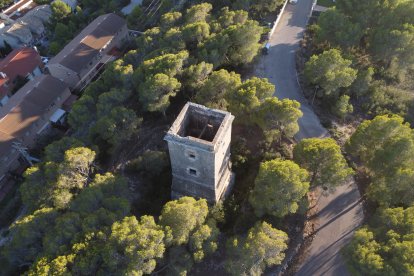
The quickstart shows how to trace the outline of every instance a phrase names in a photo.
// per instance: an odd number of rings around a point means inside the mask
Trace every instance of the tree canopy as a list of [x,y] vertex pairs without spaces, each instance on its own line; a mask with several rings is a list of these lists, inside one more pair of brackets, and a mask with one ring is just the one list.
[[[133,216],[131,217],[126,217],[120,222],[115,222],[111,227],[111,232],[104,254],[104,260],[110,271],[115,273],[130,274],[149,274],[156,268],[156,259],[162,257],[165,249],[164,241],[164,233],[161,227],[156,224],[153,217],[147,216],[141,217],[139,221]],[[119,270],[120,266],[123,270]]]
[[65,18],[70,15],[72,11],[70,7],[64,2],[60,0],[56,0],[51,3],[52,17],[53,15],[54,20],[59,21]]
[[90,174],[92,170],[92,165],[95,158],[95,152],[85,147],[77,147],[66,150],[63,159],[61,163],[47,162],[30,168],[24,173],[25,181],[21,186],[20,190],[23,202],[29,209],[33,211],[40,207],[49,206],[47,207],[67,208],[69,203],[74,195],[78,194],[88,183]]
[[167,258],[172,270],[176,273],[185,273],[190,270],[194,262],[200,262],[206,256],[217,250],[217,240],[219,231],[216,225],[216,221],[208,215],[209,210],[205,199],[196,200],[190,197],[183,197],[177,200],[171,201],[165,204],[161,212],[159,220],[160,225],[163,226],[166,234],[165,242],[169,247],[167,254]]
[[[308,63],[307,79],[312,84],[321,86],[326,91],[339,89],[351,96],[351,100],[355,97],[361,110],[370,114],[378,115],[392,113],[400,114],[413,123],[414,118],[411,111],[414,106],[413,84],[410,77],[414,62],[414,21],[410,15],[414,12],[414,8],[410,1],[368,1],[360,2],[353,0],[337,0],[334,7],[321,14],[316,24],[310,28],[313,41],[312,50],[314,55]],[[354,80],[352,70],[358,71],[358,78]],[[327,70],[317,71],[317,65],[322,68],[331,67]],[[328,52],[333,59],[322,59]],[[348,85],[354,81],[353,86]]]
[[349,168],[338,144],[333,139],[329,138],[319,139],[321,138],[308,138],[301,141],[295,146],[293,154],[294,154],[294,160],[302,167],[308,170],[310,174],[310,184],[314,186],[319,185],[326,187],[334,187],[343,183],[349,176],[353,174],[353,170]]
[[[186,197],[166,203],[160,214],[155,211],[151,217],[137,211],[141,195],[134,191],[137,185],[149,186],[148,179],[156,179],[168,164],[167,156],[157,148],[137,153],[135,162],[128,162],[137,170],[124,172],[115,159],[136,138],[140,144],[142,122],[151,127],[159,112],[169,117],[169,103],[180,103],[184,100],[193,99],[209,106],[230,110],[249,125],[259,126],[264,133],[278,132],[291,137],[297,130],[297,120],[301,115],[298,102],[273,98],[275,87],[266,79],[254,78],[244,80],[238,73],[222,69],[236,70],[253,61],[262,45],[258,42],[265,29],[249,16],[248,10],[261,15],[275,10],[281,1],[236,1],[237,9],[214,7],[207,3],[191,6],[187,11],[162,13],[169,9],[168,1],[161,4],[159,14],[154,15],[154,23],[148,22],[149,29],[125,46],[130,51],[122,58],[106,64],[105,71],[85,88],[69,114],[70,135],[47,146],[42,157],[43,161],[27,170],[19,192],[28,211],[11,228],[3,255],[13,268],[18,268],[29,275],[76,275],[151,274],[158,268],[176,274],[189,272],[193,264],[201,261],[218,249],[220,232],[215,214],[204,201]],[[54,22],[49,26],[50,40],[49,54],[56,53],[93,18],[102,13],[118,10],[125,1],[84,0],[73,12],[58,1],[53,3]],[[234,249],[245,255],[246,265],[259,272],[266,266],[277,264],[283,259],[288,235],[262,222],[250,230],[249,236],[240,239],[244,245]],[[127,19],[133,27],[143,26],[140,19],[149,3],[143,2],[142,8],[137,8]],[[246,254],[250,254],[249,244],[253,244],[259,252],[260,266]],[[159,170],[153,169],[155,163],[160,166]],[[293,212],[295,203],[288,209]],[[266,249],[259,248],[262,243]]]
[[285,256],[283,252],[287,249],[288,236],[284,232],[274,228],[268,223],[258,221],[254,227],[249,230],[246,237],[236,237],[228,240],[227,247],[228,255],[226,261],[226,268],[227,272],[233,275],[258,275],[262,274],[265,268],[274,265],[279,265]]
[[338,90],[341,88],[349,87],[357,77],[357,70],[350,67],[353,61],[342,58],[340,50],[335,49],[325,51],[319,55],[313,55],[306,64],[305,69],[305,75],[308,81],[313,84],[318,85],[323,89],[326,95],[331,95],[335,97],[339,92]]
[[262,163],[261,163],[258,175],[255,180],[255,186],[249,198],[249,201],[252,205],[256,215],[260,216],[267,214],[279,217],[282,217],[290,213],[295,213],[298,209],[299,205],[298,202],[303,199],[309,189],[308,174],[306,170],[300,168],[294,161],[276,159]]
[[393,116],[378,116],[371,120],[364,121],[350,138],[347,144],[347,148],[350,153],[361,160],[363,166],[367,168],[372,176],[372,181],[368,191],[370,198],[382,205],[391,206],[408,206],[414,203],[413,187],[414,183],[414,131],[408,123],[404,123],[404,119],[395,115]]
[[215,108],[227,109],[228,104],[225,98],[226,95],[234,93],[241,84],[241,80],[240,75],[233,72],[228,72],[227,70],[221,69],[221,70],[213,72],[204,83],[198,92],[195,100],[199,103]]
[[399,207],[379,210],[377,214],[372,219],[370,224],[356,231],[355,235],[345,252],[353,273],[363,275],[412,275],[414,271],[414,206],[406,209]]

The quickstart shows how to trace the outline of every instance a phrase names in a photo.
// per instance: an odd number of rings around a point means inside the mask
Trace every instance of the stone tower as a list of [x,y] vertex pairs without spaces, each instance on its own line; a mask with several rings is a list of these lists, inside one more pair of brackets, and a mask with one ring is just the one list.
[[220,200],[228,189],[234,178],[231,171],[230,152],[230,147],[232,123],[235,117],[228,112],[214,109],[210,109],[204,106],[188,102],[182,110],[164,138],[168,143],[169,152],[171,161],[173,179],[172,182],[172,198],[177,198],[183,196],[190,196],[207,199],[210,203],[215,203]]

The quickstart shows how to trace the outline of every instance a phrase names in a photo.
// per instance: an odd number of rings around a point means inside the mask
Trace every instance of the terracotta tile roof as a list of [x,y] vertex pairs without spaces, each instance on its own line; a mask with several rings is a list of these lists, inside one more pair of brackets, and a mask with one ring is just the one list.
[[0,122],[0,131],[4,133],[15,137],[19,137],[23,136],[30,127],[33,122],[37,121],[42,114],[41,110],[35,105],[28,101],[24,101],[18,105],[11,110]]
[[37,121],[42,115],[46,113],[54,101],[64,93],[67,87],[63,82],[49,75],[42,75],[29,82],[24,86],[11,98],[7,104],[0,109],[0,132],[17,138],[22,137],[35,121]]
[[18,75],[25,77],[29,73],[33,72],[35,68],[42,65],[41,58],[39,54],[35,50],[31,48],[22,48],[20,49],[16,49],[14,50],[2,60],[0,62],[0,72],[5,73],[5,77],[0,76],[0,94],[5,90],[3,86],[9,81],[12,87],[12,83]]

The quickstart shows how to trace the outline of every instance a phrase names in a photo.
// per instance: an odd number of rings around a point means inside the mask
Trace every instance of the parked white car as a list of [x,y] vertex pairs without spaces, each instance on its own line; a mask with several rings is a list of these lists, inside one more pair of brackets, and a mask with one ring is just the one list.
[[297,4],[298,0],[289,0],[290,3],[294,5]]

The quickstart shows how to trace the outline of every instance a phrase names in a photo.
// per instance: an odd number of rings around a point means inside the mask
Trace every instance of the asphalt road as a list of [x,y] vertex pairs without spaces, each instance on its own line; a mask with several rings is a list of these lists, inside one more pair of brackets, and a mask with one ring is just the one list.
[[[342,276],[348,274],[343,258],[340,251],[349,240],[354,230],[361,224],[363,217],[363,210],[359,192],[354,182],[352,181],[339,187],[332,193],[321,196],[316,207],[318,211],[315,219],[316,227],[316,232],[312,242],[304,254],[297,275],[303,276],[326,275]],[[256,75],[268,78],[276,87],[275,97],[298,100],[301,104],[301,109],[304,115],[299,121],[300,131],[295,137],[299,140],[312,137],[328,137],[328,132],[321,124],[318,118],[304,96],[297,78],[295,59],[295,53],[299,47],[299,42],[302,37],[312,5],[312,0],[299,0],[296,5],[288,4],[278,26],[269,41],[271,46],[268,55],[262,56],[256,68]]]
[[326,137],[327,131],[321,124],[318,118],[313,111],[312,107],[308,103],[301,90],[297,77],[295,61],[295,54],[299,46],[299,42],[303,35],[309,13],[311,9],[312,0],[299,0],[298,5],[287,5],[283,16],[275,32],[269,40],[271,46],[268,55],[262,57],[256,69],[256,75],[268,78],[276,87],[276,91],[275,96],[281,99],[285,98],[294,99],[301,103],[301,109],[304,115],[299,121],[300,129],[299,133],[295,136],[298,140],[309,137]]
[[354,232],[361,224],[364,216],[362,202],[359,192],[353,180],[348,183],[337,188],[335,192],[325,196],[321,196],[317,205],[318,210],[317,214],[315,231],[316,233],[311,244],[304,254],[304,260],[300,265],[296,275],[303,276],[311,276],[327,275],[338,276],[349,275],[341,251],[342,248],[348,243]]

